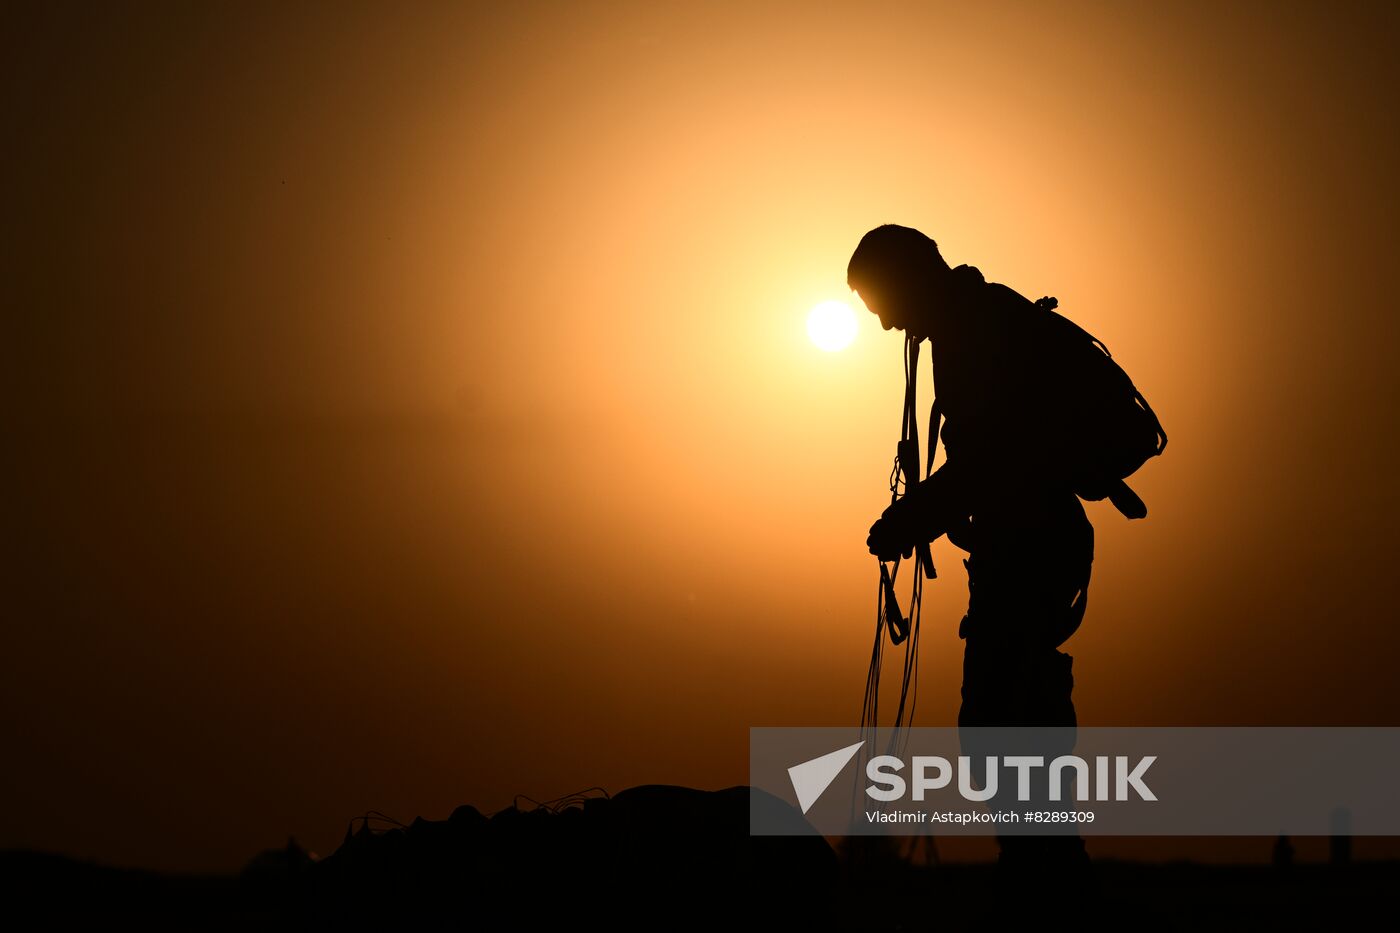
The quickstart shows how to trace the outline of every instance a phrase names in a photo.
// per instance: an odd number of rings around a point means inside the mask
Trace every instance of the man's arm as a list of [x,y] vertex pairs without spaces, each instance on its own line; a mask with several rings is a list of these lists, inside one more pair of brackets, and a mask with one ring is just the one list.
[[892,560],[900,555],[911,556],[915,545],[935,540],[964,520],[970,511],[967,504],[967,484],[962,470],[949,460],[931,475],[908,490],[906,494],[889,507],[871,527],[867,542],[868,549],[882,560]]

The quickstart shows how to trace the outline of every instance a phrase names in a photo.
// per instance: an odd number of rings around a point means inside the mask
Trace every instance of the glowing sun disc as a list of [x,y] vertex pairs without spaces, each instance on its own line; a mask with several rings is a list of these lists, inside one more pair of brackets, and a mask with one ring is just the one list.
[[830,300],[819,304],[812,309],[807,318],[807,330],[810,338],[817,347],[828,352],[840,351],[850,345],[857,333],[857,322],[855,314],[851,307],[842,301]]

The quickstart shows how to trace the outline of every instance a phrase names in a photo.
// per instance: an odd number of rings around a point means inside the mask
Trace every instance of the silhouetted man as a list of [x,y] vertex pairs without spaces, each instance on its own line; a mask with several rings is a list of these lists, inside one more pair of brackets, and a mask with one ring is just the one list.
[[[933,240],[913,229],[888,224],[866,233],[849,262],[848,283],[884,325],[928,342],[933,360],[935,394],[944,419],[941,435],[947,461],[929,477],[911,488],[872,525],[867,545],[882,561],[912,555],[916,546],[945,534],[954,545],[968,552],[969,605],[958,632],[965,641],[962,701],[958,719],[967,755],[966,729],[981,726],[1062,726],[1066,747],[1046,751],[1069,753],[1076,724],[1070,656],[1058,650],[1083,619],[1093,553],[1093,532],[1068,473],[1069,456],[1046,390],[1057,377],[1044,336],[1052,302],[1033,303],[1004,285],[988,283],[974,266],[948,267]],[[1081,864],[1087,860],[1079,837],[1000,836],[1003,865]]]

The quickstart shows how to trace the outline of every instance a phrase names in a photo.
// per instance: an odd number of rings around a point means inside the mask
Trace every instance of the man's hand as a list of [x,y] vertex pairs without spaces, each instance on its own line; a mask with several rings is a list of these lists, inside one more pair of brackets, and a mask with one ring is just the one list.
[[900,556],[910,558],[918,545],[936,540],[950,528],[965,524],[968,510],[963,478],[962,467],[955,468],[951,458],[924,480],[909,488],[905,495],[892,504],[871,527],[867,543],[869,550],[883,561],[893,560]]
[[915,530],[910,500],[906,497],[897,501],[884,511],[881,517],[871,527],[867,542],[868,549],[882,561],[894,560],[901,555],[906,558],[912,557],[917,535]]

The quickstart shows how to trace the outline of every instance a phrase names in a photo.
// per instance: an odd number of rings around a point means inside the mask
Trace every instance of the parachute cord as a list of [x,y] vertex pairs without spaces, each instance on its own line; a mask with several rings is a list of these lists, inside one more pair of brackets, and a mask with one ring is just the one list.
[[[877,593],[877,608],[873,642],[863,698],[861,724],[859,737],[862,743],[857,759],[858,766],[857,775],[862,774],[876,738],[878,726],[878,703],[884,641],[885,615],[885,588],[882,578]],[[861,783],[859,779],[853,782],[849,811],[853,828],[862,818],[859,814],[863,809],[860,794]]]
[[[908,740],[907,729],[913,725],[917,699],[917,680],[923,575],[916,555],[908,612],[908,624],[900,696],[886,753],[902,752]],[[879,729],[879,698],[887,612],[897,610],[886,603],[885,564],[881,562],[882,576],[877,593],[876,620],[862,707],[860,738],[865,742],[858,759],[862,766],[872,753]],[[919,341],[908,337],[905,344],[904,369],[906,382],[901,427],[901,449],[909,440],[917,458],[918,442],[917,409],[917,366],[919,355]],[[917,464],[901,463],[897,456],[889,478],[892,505],[909,492],[910,476],[917,482],[920,471]],[[936,400],[930,415],[929,467],[931,471],[940,415]],[[897,577],[901,561],[897,556],[887,574],[891,590]],[[853,789],[852,817],[857,809],[858,787]]]
[[867,737],[864,730],[877,728],[878,720],[879,687],[884,638],[884,599],[882,585],[877,600],[877,612],[873,644],[864,695],[862,713],[862,738]]

